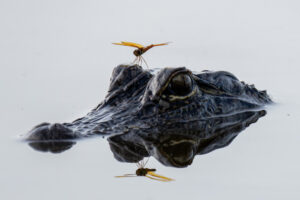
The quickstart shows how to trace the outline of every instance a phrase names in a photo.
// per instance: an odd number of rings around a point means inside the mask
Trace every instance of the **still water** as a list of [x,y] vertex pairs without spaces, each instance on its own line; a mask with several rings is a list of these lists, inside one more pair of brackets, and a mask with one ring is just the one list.
[[[242,4],[237,1],[192,2],[185,4],[168,1],[162,2],[159,8],[155,4],[145,3],[141,6],[138,1],[128,1],[104,3],[89,1],[71,3],[67,1],[39,2],[31,0],[24,2],[1,1],[1,5],[0,88],[1,93],[0,118],[2,130],[0,136],[0,199],[183,199],[300,199],[299,125],[300,119],[299,65],[300,44],[299,33],[299,3],[295,1],[254,1]],[[246,83],[254,83],[259,90],[266,89],[275,103],[264,108],[267,114],[241,132],[229,145],[206,154],[195,156],[192,164],[184,168],[165,167],[157,159],[150,157],[146,167],[157,169],[157,173],[175,179],[171,182],[161,182],[141,177],[119,179],[114,176],[135,172],[136,168],[134,163],[119,162],[115,159],[107,138],[95,137],[79,140],[69,149],[60,153],[43,152],[35,150],[22,140],[22,135],[41,122],[69,122],[84,115],[96,106],[106,95],[112,70],[116,65],[133,60],[132,49],[110,45],[120,40],[139,41],[147,43],[173,41],[170,45],[151,50],[145,56],[150,67],[156,68],[168,66],[185,66],[194,71],[201,71],[205,69],[230,71]],[[133,4],[144,11],[138,16],[128,11]]]

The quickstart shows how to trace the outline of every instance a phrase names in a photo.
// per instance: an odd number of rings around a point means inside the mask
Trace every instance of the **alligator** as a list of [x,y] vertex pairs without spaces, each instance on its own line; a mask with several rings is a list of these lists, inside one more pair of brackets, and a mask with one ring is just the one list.
[[147,157],[152,156],[161,163],[166,166],[181,168],[192,164],[195,156],[209,153],[217,149],[228,146],[236,137],[239,133],[245,129],[251,124],[256,122],[261,117],[265,116],[266,112],[265,110],[253,110],[236,114],[195,121],[187,123],[178,123],[170,125],[166,127],[157,127],[147,130],[140,130],[112,136],[108,138],[110,148],[114,155],[115,159],[121,162],[137,163]]
[[[115,155],[119,160],[137,162],[142,156],[126,159],[121,156],[122,152],[116,142],[123,138],[135,145],[134,149],[140,149],[146,156],[151,154],[149,149],[153,150],[155,145],[140,145],[149,143],[149,136],[151,141],[160,141],[159,136],[163,138],[174,136],[178,138],[195,137],[205,139],[207,145],[209,138],[220,138],[226,131],[226,141],[219,142],[218,148],[227,144],[242,130],[265,114],[263,106],[273,102],[266,91],[259,91],[255,87],[237,79],[232,73],[224,71],[210,71],[206,70],[199,73],[193,72],[184,67],[170,68],[163,68],[159,70],[146,70],[137,64],[127,65],[123,64],[114,68],[110,81],[108,93],[103,101],[85,116],[69,123],[43,123],[33,128],[26,136],[26,140],[30,142],[31,146],[37,149],[46,151],[47,149],[53,152],[61,152],[71,147],[77,138],[83,138],[94,135],[109,136],[109,140],[112,149],[119,149]],[[209,152],[209,147],[205,147],[203,151],[197,150],[194,155],[205,152]],[[165,159],[165,163],[171,163]]]

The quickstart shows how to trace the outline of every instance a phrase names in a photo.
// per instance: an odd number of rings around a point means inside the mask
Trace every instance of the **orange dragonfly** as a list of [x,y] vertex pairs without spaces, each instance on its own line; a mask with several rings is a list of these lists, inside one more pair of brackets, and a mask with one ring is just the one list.
[[170,42],[163,43],[157,44],[153,44],[146,46],[141,45],[141,44],[130,42],[126,42],[122,41],[121,43],[111,43],[117,45],[128,46],[137,48],[133,53],[136,57],[133,63],[140,64],[143,62],[141,61],[145,62],[145,63],[147,66],[149,68],[147,63],[143,57],[142,58],[142,54],[143,54],[150,49],[156,46],[161,46],[169,44]]
[[144,176],[154,180],[155,180],[166,182],[175,180],[155,173],[154,173],[156,170],[157,169],[145,168],[145,166],[148,161],[148,159],[145,163],[142,159],[142,161],[137,163],[138,169],[137,169],[135,174],[126,174],[122,176],[114,176],[118,178],[129,177],[133,177]]

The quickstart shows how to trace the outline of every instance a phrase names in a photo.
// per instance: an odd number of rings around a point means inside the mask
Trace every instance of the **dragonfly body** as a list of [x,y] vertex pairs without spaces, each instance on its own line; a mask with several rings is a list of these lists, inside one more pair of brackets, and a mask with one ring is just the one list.
[[139,176],[146,176],[149,172],[153,172],[157,170],[156,169],[144,168],[138,168],[136,171],[136,175]]
[[164,182],[173,181],[173,179],[167,177],[154,173],[156,170],[157,169],[149,168],[144,168],[148,160],[145,163],[142,159],[142,161],[137,163],[138,168],[135,173],[136,174],[127,174],[120,176],[115,176],[118,178],[127,177],[131,177],[144,176],[154,180],[162,181]]
[[169,44],[167,41],[167,43],[153,44],[146,46],[141,45],[141,44],[130,42],[126,42],[122,41],[121,43],[112,43],[116,45],[128,46],[137,48],[137,49],[133,51],[133,53],[136,57],[137,58],[133,61],[136,62],[138,63],[136,64],[140,64],[143,60],[147,66],[148,66],[146,62],[142,56],[142,54],[143,54],[149,50],[150,49],[156,46],[161,46]]

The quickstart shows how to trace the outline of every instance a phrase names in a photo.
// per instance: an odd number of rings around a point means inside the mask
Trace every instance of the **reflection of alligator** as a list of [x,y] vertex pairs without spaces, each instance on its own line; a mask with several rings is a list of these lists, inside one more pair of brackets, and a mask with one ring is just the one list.
[[[216,72],[205,71],[197,74],[190,71],[183,67],[177,68],[166,68],[162,69],[156,73],[143,70],[139,65],[120,65],[114,69],[108,93],[104,101],[84,117],[78,119],[70,123],[57,124],[42,123],[31,130],[26,139],[32,142],[69,140],[96,134],[105,135],[112,135],[129,133],[133,138],[135,133],[143,132],[143,130],[154,130],[150,132],[157,134],[158,130],[168,133],[167,126],[172,130],[178,125],[180,130],[184,130],[185,127],[191,127],[188,132],[193,132],[195,125],[195,130],[199,130],[199,123],[206,121],[213,124],[207,124],[205,129],[209,129],[209,126],[215,126],[219,119],[226,119],[226,116],[239,116],[240,113],[256,108],[271,102],[271,100],[265,91],[258,91],[253,85],[249,85],[239,81],[232,73],[222,71]],[[46,145],[33,144],[31,145],[46,150]],[[219,133],[214,131],[202,132],[206,134]],[[68,148],[73,144],[68,142]],[[201,126],[205,126],[203,122]],[[246,118],[241,116],[242,119]]]
[[195,155],[208,153],[216,149],[224,147],[230,144],[233,139],[244,129],[252,123],[254,123],[261,117],[265,115],[266,111],[262,110],[260,111],[248,111],[232,115],[231,116],[211,118],[207,120],[200,120],[187,123],[179,123],[164,127],[158,127],[146,130],[138,131],[112,136],[108,139],[112,151],[116,159],[122,162],[137,162],[143,159],[144,157],[153,156],[163,164],[167,166],[180,167],[185,167],[191,164]]

